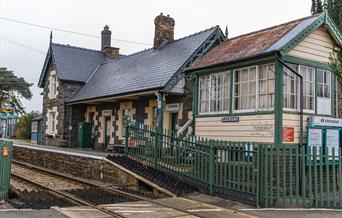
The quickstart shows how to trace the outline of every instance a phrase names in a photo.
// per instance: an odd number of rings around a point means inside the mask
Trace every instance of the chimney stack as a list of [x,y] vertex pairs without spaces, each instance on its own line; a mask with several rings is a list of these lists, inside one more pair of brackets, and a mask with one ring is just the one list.
[[108,25],[105,25],[103,30],[101,32],[101,51],[107,56],[113,58],[119,57],[119,48],[113,47],[111,47],[111,32]]
[[161,14],[156,17],[154,21],[155,27],[154,45],[154,49],[158,49],[159,48],[163,45],[174,40],[174,30],[175,22],[173,18],[169,16],[170,15],[164,16],[162,12]]

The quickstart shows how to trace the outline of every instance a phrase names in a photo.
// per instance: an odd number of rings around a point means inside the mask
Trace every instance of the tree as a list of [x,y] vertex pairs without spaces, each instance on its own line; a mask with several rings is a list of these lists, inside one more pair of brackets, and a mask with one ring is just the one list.
[[342,30],[342,0],[328,0],[328,10],[329,14],[335,22],[341,32]]
[[312,0],[311,13],[314,14],[322,13],[323,11],[323,7],[322,0]]
[[35,118],[41,114],[37,111],[30,111],[32,112],[22,115],[19,119],[19,120],[16,125],[16,135],[18,138],[25,139],[30,139],[31,137],[31,123],[33,118]]
[[22,114],[25,112],[21,100],[23,98],[28,100],[32,98],[32,93],[30,89],[30,87],[34,84],[26,82],[24,78],[16,76],[13,72],[14,71],[7,70],[7,68],[0,67],[0,108],[11,108],[17,113]]

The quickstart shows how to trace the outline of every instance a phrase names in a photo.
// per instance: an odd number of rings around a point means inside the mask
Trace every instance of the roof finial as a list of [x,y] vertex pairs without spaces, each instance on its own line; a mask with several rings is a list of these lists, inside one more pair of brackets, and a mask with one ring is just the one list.
[[325,13],[328,9],[328,5],[327,0],[324,0],[323,5],[323,10]]
[[52,29],[50,32],[50,44],[52,42],[53,34],[52,33]]
[[228,28],[226,24],[225,33],[225,37],[228,38]]

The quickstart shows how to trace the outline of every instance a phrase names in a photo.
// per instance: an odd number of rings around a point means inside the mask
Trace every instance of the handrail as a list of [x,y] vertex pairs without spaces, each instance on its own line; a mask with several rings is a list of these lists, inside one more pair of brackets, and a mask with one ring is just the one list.
[[176,135],[177,135],[178,138],[181,134],[183,134],[184,131],[191,125],[193,120],[193,116],[191,116],[191,117],[179,130],[179,132],[178,130]]

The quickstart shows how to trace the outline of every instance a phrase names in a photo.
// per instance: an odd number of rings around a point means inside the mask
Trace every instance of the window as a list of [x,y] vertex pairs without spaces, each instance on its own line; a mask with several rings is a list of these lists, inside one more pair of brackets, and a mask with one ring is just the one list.
[[259,103],[258,108],[261,110],[270,110],[274,108],[275,88],[275,65],[273,64],[267,64],[263,65],[260,65],[259,68],[259,88],[258,86],[259,92]]
[[48,97],[51,98],[56,98],[58,93],[57,89],[58,87],[58,82],[56,72],[57,71],[53,70],[50,73],[49,82],[49,86]]
[[229,111],[230,84],[230,74],[225,72],[226,73],[219,73],[206,76],[199,77],[199,113],[227,112]]
[[234,110],[239,111],[247,111],[256,109],[257,83],[257,67],[255,66],[253,67],[246,68],[235,70],[234,71]]
[[[299,92],[298,91],[299,83],[299,79],[292,71],[285,67],[283,69],[283,95],[284,99],[283,104],[284,109],[291,110],[298,110],[298,96]],[[288,64],[294,71],[298,72],[298,65]]]
[[302,75],[303,79],[303,109],[304,111],[314,113],[315,109],[315,68],[304,66],[299,66],[299,73]]
[[55,114],[53,111],[51,114],[51,132],[54,133],[55,131]]
[[318,69],[317,72],[317,113],[320,114],[325,114],[330,115],[331,113],[331,73],[330,71]]

